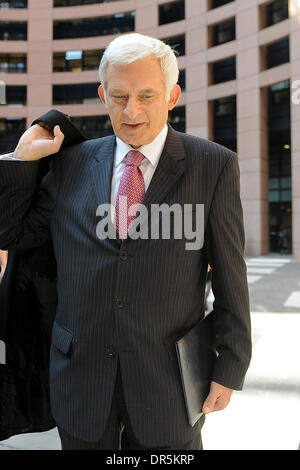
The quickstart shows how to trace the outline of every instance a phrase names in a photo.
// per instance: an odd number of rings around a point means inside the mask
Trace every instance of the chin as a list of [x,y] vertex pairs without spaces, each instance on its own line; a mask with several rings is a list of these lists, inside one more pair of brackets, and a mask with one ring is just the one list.
[[121,140],[125,141],[124,142],[133,147],[137,148],[147,143],[146,140],[147,139],[136,139],[131,137],[127,137]]

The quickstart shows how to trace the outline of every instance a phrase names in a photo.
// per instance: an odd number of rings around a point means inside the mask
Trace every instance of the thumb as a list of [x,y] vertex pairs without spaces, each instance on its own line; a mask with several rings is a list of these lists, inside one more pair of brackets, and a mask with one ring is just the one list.
[[54,136],[58,138],[63,140],[64,136],[64,135],[61,130],[59,125],[56,125],[53,130]]
[[60,127],[59,125],[56,125],[53,130],[54,138],[54,143],[57,144],[58,148],[61,146],[64,139],[64,134],[61,132]]
[[216,394],[211,390],[205,401],[203,405],[202,410],[204,414],[207,414],[213,411],[214,409],[217,398],[217,394]]

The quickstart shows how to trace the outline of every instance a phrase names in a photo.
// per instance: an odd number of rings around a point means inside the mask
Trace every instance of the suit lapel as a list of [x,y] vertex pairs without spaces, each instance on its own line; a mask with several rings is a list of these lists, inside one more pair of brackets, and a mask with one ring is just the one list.
[[96,162],[91,168],[92,178],[97,204],[97,206],[104,204],[110,204],[111,200],[111,185],[113,169],[114,156],[115,136],[110,136],[103,144],[95,156]]
[[[95,197],[97,205],[97,209],[101,204],[111,204],[111,185],[113,173],[114,153],[114,149],[116,140],[114,135],[108,138],[97,152],[95,156],[96,163],[91,167],[91,179],[94,189]],[[106,239],[102,242],[108,246],[113,247],[115,242],[117,242],[116,248],[121,244],[117,233],[116,235],[116,239]],[[101,215],[99,221],[102,217]]]
[[157,167],[144,198],[143,203],[149,209],[153,203],[158,204],[164,201],[165,198],[174,186],[184,171],[185,166],[184,166],[186,154],[185,150],[180,138],[173,129],[169,126],[168,134],[164,148]]

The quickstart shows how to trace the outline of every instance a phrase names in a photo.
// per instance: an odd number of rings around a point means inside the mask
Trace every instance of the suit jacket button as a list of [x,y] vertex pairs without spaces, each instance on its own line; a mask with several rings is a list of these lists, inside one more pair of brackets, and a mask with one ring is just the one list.
[[120,254],[120,258],[122,261],[126,261],[128,259],[127,252],[125,251],[121,251]]
[[124,305],[121,299],[117,298],[115,301],[116,306],[121,309],[122,307],[123,309]]
[[109,357],[115,357],[116,353],[115,347],[113,345],[109,345],[107,348],[107,352]]

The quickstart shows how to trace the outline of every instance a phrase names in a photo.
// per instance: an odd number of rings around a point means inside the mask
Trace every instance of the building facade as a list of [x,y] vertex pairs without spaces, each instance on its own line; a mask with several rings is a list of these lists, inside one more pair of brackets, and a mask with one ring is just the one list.
[[96,94],[99,83],[98,68],[102,53],[109,42],[117,35],[135,31],[153,36],[168,42],[177,51],[180,71],[180,81],[183,91],[179,104],[170,114],[170,123],[178,130],[215,141],[238,152],[241,174],[241,194],[245,217],[246,255],[259,255],[271,252],[292,253],[295,258],[300,258],[300,133],[298,128],[300,117],[300,0],[88,0],[0,0],[0,153],[13,150],[19,137],[35,118],[52,108],[65,112],[89,139],[111,134],[111,125],[104,107]]

